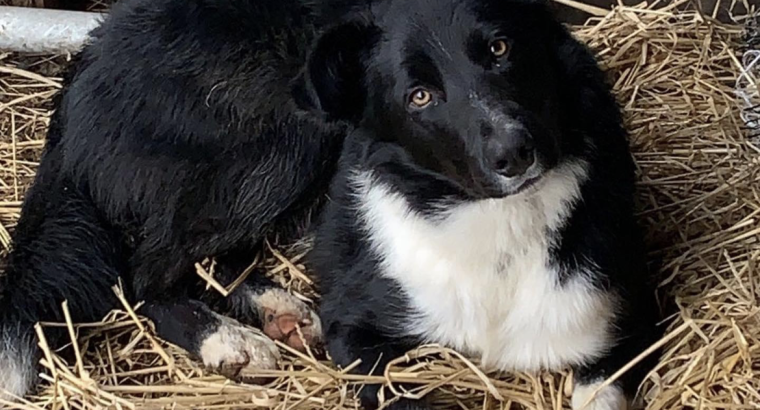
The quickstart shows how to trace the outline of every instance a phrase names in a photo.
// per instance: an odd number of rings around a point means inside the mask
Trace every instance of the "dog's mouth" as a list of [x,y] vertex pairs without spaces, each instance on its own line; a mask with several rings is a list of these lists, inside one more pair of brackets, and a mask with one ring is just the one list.
[[477,169],[470,169],[468,174],[460,174],[455,176],[440,174],[443,178],[459,188],[463,194],[471,200],[501,199],[522,194],[529,194],[539,189],[549,169],[545,164],[536,163],[521,175],[512,177],[507,177],[496,172],[489,171],[485,171],[481,168]]
[[538,186],[542,179],[543,175],[538,176],[530,177],[517,182],[511,183],[504,187],[498,190],[496,197],[499,198],[504,198],[514,196],[531,192],[537,189]]
[[531,193],[539,188],[544,176],[543,172],[532,174],[514,178],[506,178],[500,175],[494,175],[485,182],[477,183],[475,187],[469,188],[462,187],[472,199],[478,200],[483,199],[501,199],[518,195]]
[[537,185],[538,182],[542,179],[542,175],[532,177],[528,178],[518,184],[516,188],[513,189],[510,195],[514,195],[522,193]]
[[495,173],[489,176],[488,183],[483,186],[486,195],[491,198],[504,198],[527,193],[536,189],[543,178],[545,173],[541,166],[535,166],[530,168],[527,172],[519,176],[513,177],[506,177]]

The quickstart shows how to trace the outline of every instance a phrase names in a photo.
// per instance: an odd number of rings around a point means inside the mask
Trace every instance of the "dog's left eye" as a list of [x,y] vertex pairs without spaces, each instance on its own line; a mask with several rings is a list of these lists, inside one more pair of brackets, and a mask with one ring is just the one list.
[[510,48],[509,44],[506,40],[498,39],[491,42],[490,47],[490,51],[493,56],[498,58],[502,58],[508,54]]
[[430,104],[433,100],[433,96],[431,92],[425,89],[420,88],[411,93],[410,101],[411,105],[415,108],[424,108]]

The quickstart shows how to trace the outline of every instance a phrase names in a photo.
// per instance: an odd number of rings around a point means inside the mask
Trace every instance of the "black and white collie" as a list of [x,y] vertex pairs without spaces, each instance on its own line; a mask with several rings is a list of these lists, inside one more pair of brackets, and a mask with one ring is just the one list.
[[[381,372],[387,362],[422,343],[441,343],[478,358],[489,369],[532,371],[573,367],[576,379],[573,408],[624,410],[648,367],[640,365],[593,397],[598,385],[655,340],[657,315],[634,215],[634,170],[619,112],[593,56],[555,20],[542,0],[127,0],[119,3],[73,65],[59,99],[36,182],[25,202],[0,297],[0,399],[26,394],[33,385],[37,352],[32,331],[35,322],[61,320],[60,303],[67,299],[74,321],[94,321],[118,305],[110,288],[121,278],[131,301],[146,301],[140,312],[152,319],[160,336],[184,348],[211,369],[235,378],[278,364],[274,338],[301,349],[304,343],[324,343],[339,366],[362,360],[354,372]],[[266,233],[290,233],[322,205],[329,189],[329,201],[321,216],[311,263],[323,293],[320,318],[304,303],[255,274],[225,299],[205,290],[194,272],[194,264],[207,256],[217,259],[215,279],[227,286],[248,266]],[[366,386],[360,394],[365,407],[378,405],[378,387]],[[426,403],[400,399],[395,408],[425,408]],[[47,335],[55,346],[65,336],[50,328]]]
[[[533,371],[574,367],[576,380],[572,403],[577,410],[591,399],[599,384],[647,347],[657,336],[655,325],[657,314],[642,251],[642,240],[634,218],[634,169],[618,109],[592,56],[536,3],[501,1],[396,1],[379,3],[366,11],[371,17],[351,28],[372,33],[356,58],[364,80],[366,97],[357,109],[356,126],[347,139],[317,240],[312,262],[323,284],[322,319],[328,348],[334,360],[343,365],[362,359],[358,372],[370,372],[421,343],[441,343],[479,358],[491,369]],[[646,368],[640,367],[597,394],[586,409],[625,409]],[[377,390],[365,387],[362,397],[368,406],[375,405]]]

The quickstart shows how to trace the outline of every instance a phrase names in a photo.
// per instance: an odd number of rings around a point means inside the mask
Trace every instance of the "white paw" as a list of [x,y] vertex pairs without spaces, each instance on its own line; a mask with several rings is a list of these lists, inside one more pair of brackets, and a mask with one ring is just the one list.
[[203,364],[211,370],[232,379],[247,379],[246,374],[252,374],[259,370],[277,369],[280,355],[275,343],[259,330],[245,326],[234,320],[222,316],[218,316],[221,321],[220,326],[206,337],[201,344],[200,353]]
[[322,331],[321,322],[317,314],[302,301],[282,288],[272,288],[253,296],[255,303],[259,308],[263,332],[272,339],[280,341],[297,350],[305,351],[305,344],[311,347],[317,347],[322,341]]
[[628,402],[622,389],[614,384],[605,387],[597,392],[604,380],[588,384],[578,384],[574,389],[571,402],[573,410],[628,410]]

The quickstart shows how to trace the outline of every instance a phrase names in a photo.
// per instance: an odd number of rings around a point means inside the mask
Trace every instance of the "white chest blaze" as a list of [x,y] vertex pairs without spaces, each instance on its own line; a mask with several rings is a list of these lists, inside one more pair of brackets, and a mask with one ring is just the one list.
[[505,199],[474,202],[447,210],[445,216],[434,221],[415,213],[404,198],[374,180],[370,174],[359,174],[356,180],[361,200],[361,212],[375,250],[382,259],[382,275],[394,280],[409,299],[414,312],[414,319],[404,330],[431,343],[440,343],[482,359],[484,366],[506,370],[525,370],[554,369],[581,362],[602,354],[610,341],[610,320],[613,315],[613,305],[609,296],[594,289],[587,279],[589,272],[572,272],[569,281],[560,284],[558,268],[550,259],[551,235],[566,221],[579,194],[580,184],[587,174],[582,163],[563,166],[547,175],[536,190]]

